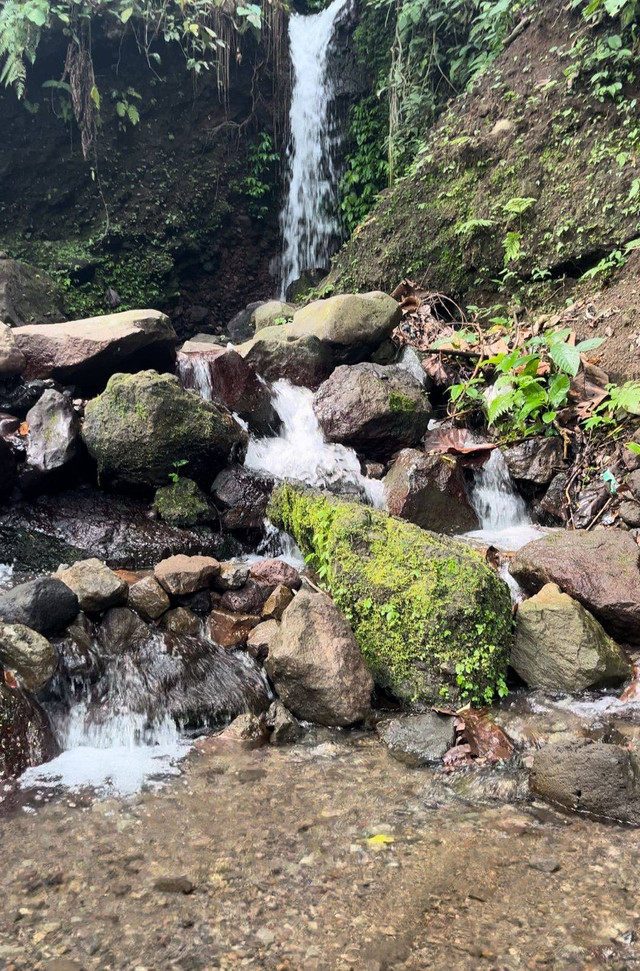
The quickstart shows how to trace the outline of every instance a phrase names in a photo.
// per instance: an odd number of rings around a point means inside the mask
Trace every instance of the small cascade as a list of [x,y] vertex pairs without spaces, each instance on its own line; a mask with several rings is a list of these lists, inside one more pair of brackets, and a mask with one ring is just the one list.
[[524,500],[517,492],[513,485],[504,457],[499,449],[494,449],[486,463],[476,471],[470,498],[482,528],[467,535],[505,551],[514,551],[530,541],[540,536],[541,532],[533,525]]
[[213,385],[209,360],[206,352],[200,352],[186,353],[178,350],[176,357],[176,373],[183,388],[196,391],[201,397],[208,401],[213,401]]
[[66,638],[60,645],[61,663],[45,704],[62,754],[48,763],[28,770],[21,778],[22,788],[44,787],[76,790],[89,787],[102,793],[128,795],[167,776],[178,773],[177,762],[187,754],[191,744],[186,728],[210,727],[245,711],[265,709],[270,693],[262,672],[249,656],[218,647],[205,635],[204,628],[197,634],[174,635],[141,624],[135,628],[125,624],[120,630],[100,627],[83,655],[78,654],[78,644]]
[[351,494],[380,508],[384,505],[384,489],[382,483],[362,476],[358,458],[353,450],[338,444],[329,443],[325,440],[313,409],[313,393],[306,388],[293,386],[284,380],[274,383],[274,406],[282,422],[279,437],[251,438],[245,461],[246,467],[268,473],[277,478],[294,479],[330,492]]
[[293,76],[292,96],[289,116],[290,140],[287,161],[287,193],[280,220],[283,243],[280,278],[283,299],[290,283],[298,279],[305,270],[326,268],[341,239],[338,199],[338,176],[335,159],[340,138],[331,110],[334,93],[333,81],[328,70],[328,56],[337,21],[350,0],[334,0],[325,10],[313,15],[292,14],[289,23],[289,39]]

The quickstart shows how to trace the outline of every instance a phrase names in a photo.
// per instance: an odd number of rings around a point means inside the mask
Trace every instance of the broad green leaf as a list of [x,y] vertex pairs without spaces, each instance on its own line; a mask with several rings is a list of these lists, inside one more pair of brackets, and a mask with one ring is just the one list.
[[552,344],[550,348],[550,355],[553,361],[560,370],[573,376],[577,374],[580,367],[580,353],[576,348],[564,342],[558,342]]
[[584,353],[591,350],[594,350],[601,346],[604,341],[604,338],[591,338],[578,343],[576,346],[576,350],[580,353]]
[[120,15],[121,23],[126,24],[129,20],[133,13],[133,7],[127,7]]

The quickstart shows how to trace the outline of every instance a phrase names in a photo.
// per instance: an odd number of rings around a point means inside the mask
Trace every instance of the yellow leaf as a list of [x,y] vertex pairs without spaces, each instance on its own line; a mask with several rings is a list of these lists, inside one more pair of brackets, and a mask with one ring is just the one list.
[[393,843],[396,839],[394,837],[388,834],[378,834],[371,837],[367,838],[366,842],[370,845],[384,845]]

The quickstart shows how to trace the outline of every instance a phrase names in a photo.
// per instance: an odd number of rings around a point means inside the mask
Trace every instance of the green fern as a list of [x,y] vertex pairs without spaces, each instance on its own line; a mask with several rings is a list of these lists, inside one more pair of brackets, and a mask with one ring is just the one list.
[[22,98],[24,94],[27,70],[27,63],[34,63],[42,29],[46,22],[49,14],[49,3],[45,0],[27,0],[23,3],[18,0],[6,0],[0,11],[0,62],[2,66],[0,73],[0,82],[8,87],[13,87],[18,97]]

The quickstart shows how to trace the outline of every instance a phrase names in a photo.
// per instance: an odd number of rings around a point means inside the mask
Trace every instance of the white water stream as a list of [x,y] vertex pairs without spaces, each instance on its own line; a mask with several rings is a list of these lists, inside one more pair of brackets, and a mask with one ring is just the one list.
[[467,534],[470,539],[476,539],[488,545],[492,545],[503,551],[512,552],[542,535],[541,531],[533,524],[524,500],[517,492],[513,485],[504,457],[499,449],[495,449],[483,467],[476,472],[474,484],[471,490],[470,498],[481,525],[481,529]]
[[292,14],[289,23],[289,41],[293,75],[292,97],[289,116],[290,142],[287,159],[287,193],[280,220],[283,245],[280,271],[281,291],[284,298],[289,284],[299,278],[304,270],[326,268],[340,240],[340,226],[338,200],[338,179],[335,163],[340,137],[331,114],[331,105],[334,94],[333,80],[328,69],[328,56],[337,21],[349,0],[334,0],[325,10],[313,15]]

